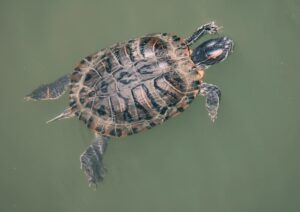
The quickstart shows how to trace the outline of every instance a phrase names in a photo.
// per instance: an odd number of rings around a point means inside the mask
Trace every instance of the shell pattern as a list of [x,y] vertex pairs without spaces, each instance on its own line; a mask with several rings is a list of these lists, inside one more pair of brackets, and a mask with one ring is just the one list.
[[199,86],[201,82],[201,76],[190,58],[190,51],[183,39],[175,35],[166,33],[151,34],[135,39],[113,45],[112,47],[103,49],[83,59],[76,67],[71,75],[70,94],[70,106],[75,114],[86,123],[87,127],[102,135],[113,136],[127,136],[145,130],[162,123],[169,118],[183,111],[191,102],[199,92]]

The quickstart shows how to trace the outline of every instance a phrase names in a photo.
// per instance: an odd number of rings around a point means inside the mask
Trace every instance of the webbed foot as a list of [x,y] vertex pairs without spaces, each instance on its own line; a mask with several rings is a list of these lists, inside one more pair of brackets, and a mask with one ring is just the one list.
[[109,137],[98,135],[95,140],[86,150],[80,157],[81,164],[81,168],[85,173],[91,186],[93,184],[95,185],[99,182],[103,181],[106,170],[103,163],[103,155],[107,147],[107,144],[109,140]]
[[212,84],[202,83],[200,86],[200,95],[204,96],[206,99],[206,108],[208,112],[208,114],[212,122],[213,122],[216,120],[219,106],[221,98],[221,93],[220,89],[216,86]]
[[62,96],[64,92],[65,92],[70,81],[69,76],[70,75],[66,75],[62,77],[51,83],[42,85],[37,88],[25,97],[25,100],[52,100],[57,99]]
[[187,45],[189,46],[196,42],[199,39],[205,35],[210,34],[210,35],[218,33],[218,32],[222,27],[217,26],[214,21],[209,23],[205,24],[201,26],[189,37],[186,40]]

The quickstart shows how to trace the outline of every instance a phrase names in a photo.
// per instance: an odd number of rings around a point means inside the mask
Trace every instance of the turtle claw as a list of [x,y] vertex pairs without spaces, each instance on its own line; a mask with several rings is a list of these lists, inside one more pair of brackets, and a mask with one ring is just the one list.
[[211,22],[207,24],[203,25],[203,27],[207,33],[213,35],[213,34],[217,34],[220,30],[220,29],[224,28],[222,26],[220,27],[216,25],[214,21]]
[[34,100],[35,101],[35,99],[33,99],[30,95],[26,95],[24,98],[25,101],[29,101]]

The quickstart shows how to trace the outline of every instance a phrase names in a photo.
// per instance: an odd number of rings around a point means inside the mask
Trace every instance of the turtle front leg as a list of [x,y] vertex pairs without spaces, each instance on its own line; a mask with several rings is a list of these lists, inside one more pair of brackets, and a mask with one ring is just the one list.
[[190,46],[194,43],[199,39],[205,35],[210,34],[216,34],[219,30],[222,27],[218,27],[214,22],[210,22],[210,23],[205,24],[199,27],[190,37],[186,38],[186,43],[189,47]]
[[90,185],[94,184],[95,185],[99,182],[103,181],[106,170],[103,163],[103,155],[107,147],[108,141],[109,141],[109,137],[100,135],[101,134],[97,134],[94,142],[88,147],[84,153],[80,156],[81,168],[84,172],[88,178]]
[[208,114],[212,122],[213,122],[216,120],[219,106],[221,98],[221,92],[219,88],[215,85],[206,83],[202,83],[200,86],[200,95],[204,96],[206,99],[206,108],[208,112]]
[[70,75],[66,75],[62,77],[51,83],[39,86],[39,87],[34,90],[29,94],[25,97],[25,100],[50,100],[57,99],[62,96],[64,92],[65,92],[70,81],[69,76]]

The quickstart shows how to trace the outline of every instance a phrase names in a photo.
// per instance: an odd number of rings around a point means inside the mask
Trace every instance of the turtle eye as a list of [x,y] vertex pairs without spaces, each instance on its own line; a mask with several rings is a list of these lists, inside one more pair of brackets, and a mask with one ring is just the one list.
[[211,48],[216,45],[217,41],[215,40],[209,40],[209,42],[205,42],[202,44],[205,44],[206,48]]

